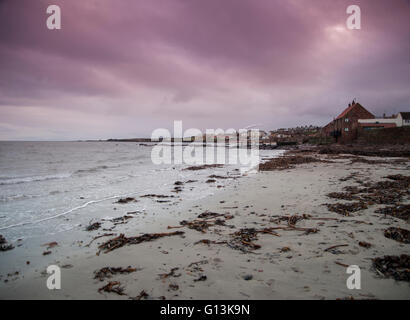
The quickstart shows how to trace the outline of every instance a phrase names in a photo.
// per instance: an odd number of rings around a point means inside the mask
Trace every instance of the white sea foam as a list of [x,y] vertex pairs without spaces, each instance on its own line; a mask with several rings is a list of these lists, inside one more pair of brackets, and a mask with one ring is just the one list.
[[0,185],[6,185],[17,184],[34,182],[50,180],[67,178],[71,176],[71,174],[67,173],[63,173],[65,174],[48,175],[40,176],[19,177],[2,177],[0,180]]

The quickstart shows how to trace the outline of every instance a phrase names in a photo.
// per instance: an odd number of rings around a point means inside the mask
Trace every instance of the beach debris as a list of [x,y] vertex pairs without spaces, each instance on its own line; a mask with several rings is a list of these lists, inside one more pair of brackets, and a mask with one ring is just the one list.
[[104,286],[98,289],[98,292],[104,291],[105,292],[111,292],[115,293],[119,295],[125,295],[123,286],[122,288],[121,285],[122,284],[118,281],[112,281],[110,282]]
[[369,208],[368,207],[364,202],[356,202],[352,203],[343,203],[327,204],[323,204],[327,206],[329,211],[335,212],[342,215],[346,216],[350,216],[351,212],[356,212],[365,209]]
[[199,278],[193,280],[194,282],[205,281],[207,280],[207,276],[205,275],[200,275]]
[[183,190],[182,187],[176,186],[176,188],[175,186],[173,190],[170,191],[173,192],[178,193],[182,191]]
[[[277,216],[273,216],[270,222],[277,223],[277,224],[283,221],[286,221],[288,226],[293,227],[297,224],[296,223],[302,220],[327,220],[332,218],[313,218],[311,215],[307,214],[297,215],[299,214],[295,214],[290,216],[285,215]],[[264,215],[258,215],[261,216],[266,216]]]
[[4,236],[0,235],[0,251],[2,251],[2,252],[14,249],[14,246],[11,244],[6,244],[8,243]]
[[53,247],[58,246],[58,243],[56,242],[48,242],[50,243],[46,243],[41,246],[46,246],[47,248],[48,249],[55,248]]
[[373,244],[363,241],[361,241],[357,244],[359,244],[359,246],[366,248],[370,248],[372,245]]
[[383,147],[383,150],[378,146],[376,147],[371,145],[365,146],[361,144],[359,145],[333,145],[324,147],[320,149],[318,153],[321,154],[340,155],[351,154],[349,155],[376,157],[410,157],[410,152],[409,148],[405,148],[401,145],[394,146],[394,145]]
[[115,225],[121,224],[125,224],[128,223],[128,220],[134,218],[133,216],[129,215],[125,215],[123,216],[114,218],[110,220],[109,221],[113,223]]
[[108,236],[112,236],[116,234],[114,233],[105,233],[105,234],[94,237],[86,246],[85,244],[85,247],[89,247],[91,244],[91,243],[100,238]]
[[226,241],[214,241],[207,239],[203,239],[201,240],[200,240],[194,243],[194,245],[202,243],[205,244],[209,245],[212,244],[225,244],[228,242]]
[[145,194],[147,195],[142,195],[141,198],[174,198],[174,195],[166,195],[150,194]]
[[399,242],[406,243],[410,243],[410,231],[408,230],[396,227],[390,227],[384,231],[384,235],[387,239],[388,238],[395,240]]
[[287,252],[291,251],[291,248],[289,247],[282,247],[280,250],[280,252]]
[[375,210],[376,213],[380,213],[385,215],[389,215],[393,217],[408,221],[410,220],[410,204],[397,204],[399,205],[390,206],[386,206],[386,207]]
[[152,241],[162,237],[165,237],[178,235],[182,235],[185,233],[182,231],[174,231],[176,232],[162,233],[158,233],[144,234],[140,236],[130,237],[125,237],[124,233],[119,235],[119,236],[109,240],[102,244],[98,248],[100,249],[97,255],[102,251],[106,253],[119,248],[125,245],[138,244],[145,242]]
[[251,250],[255,250],[261,248],[261,246],[257,244],[253,243],[253,241],[258,240],[257,235],[258,231],[254,228],[243,228],[236,232],[231,235],[232,236],[232,240],[227,243],[229,247],[233,248],[231,249],[239,250],[243,252],[249,252],[249,248]]
[[280,237],[280,235],[274,231],[273,232],[272,228],[266,228],[258,230],[258,232],[263,233],[269,234]]
[[351,158],[351,163],[349,164],[359,163],[372,164],[370,165],[381,164],[390,164],[391,162],[392,161],[382,160],[378,160],[368,159],[356,156]]
[[194,262],[193,262],[189,264],[187,268],[192,268],[190,267],[201,265],[207,264],[210,262],[207,260],[202,260]]
[[[198,220],[189,221],[185,220],[183,220],[179,222],[181,226],[185,226],[189,228],[200,232],[205,233],[208,228],[214,224],[212,224],[206,221]],[[170,227],[168,226],[169,229],[174,227]]]
[[236,179],[237,177],[222,176],[213,174],[209,176],[208,177],[208,178],[213,179],[228,179],[233,178],[231,179]]
[[158,275],[160,279],[165,279],[171,277],[180,277],[181,275],[180,273],[176,273],[177,269],[178,270],[180,269],[177,267],[173,268],[172,268],[169,273],[165,273],[161,274]]
[[14,246],[11,244],[7,244],[9,245],[0,245],[0,251],[4,251],[2,252],[14,249]]
[[[344,182],[349,180],[353,180],[357,178],[359,174],[359,172],[354,172],[352,173],[347,176],[343,178],[340,178],[339,181]],[[350,157],[346,157],[349,158],[350,160]]]
[[220,168],[224,166],[221,164],[204,164],[206,165],[192,166],[188,167],[182,170],[187,170],[194,171],[207,169],[214,168]]
[[214,179],[209,179],[205,182],[208,183],[214,183],[217,181]]
[[410,183],[410,176],[405,176],[401,174],[398,174],[394,175],[389,175],[385,177],[391,180],[398,181],[403,181],[407,183]]
[[243,279],[247,281],[248,281],[253,279],[253,275],[248,274],[241,277],[243,278]]
[[327,197],[333,198],[335,199],[353,201],[351,200],[356,200],[360,199],[360,197],[353,193],[345,192],[332,192],[328,194],[327,193]]
[[337,264],[346,268],[347,268],[350,266],[348,265],[338,261],[335,261],[335,264]]
[[125,198],[121,198],[115,203],[125,204],[131,202],[135,202],[139,201],[132,197],[127,197]]
[[179,186],[185,184],[181,181],[177,181],[173,184]]
[[290,216],[276,216],[269,221],[275,223],[279,224],[282,220],[287,222],[287,226],[281,226],[262,229],[257,232],[268,233],[277,236],[281,236],[273,230],[277,230],[292,231],[290,230],[299,231],[304,231],[304,234],[316,233],[320,230],[316,228],[304,228],[296,227],[297,222],[301,220],[330,220],[330,219],[334,220],[334,218],[313,218],[310,214],[305,214],[299,215],[295,214]]
[[179,285],[178,285],[174,283],[170,283],[169,285],[169,289],[173,291],[175,291],[179,290]]
[[266,162],[259,164],[259,171],[268,171],[279,170],[292,169],[296,167],[296,165],[317,162],[325,162],[325,161],[312,157],[308,156],[294,155],[287,155],[271,159]]
[[212,212],[206,211],[198,215],[198,218],[213,218],[223,216],[223,214]]
[[87,226],[85,230],[88,231],[92,231],[97,230],[101,227],[101,223],[99,222],[92,223],[90,222],[88,226]]
[[351,201],[358,200],[358,202],[351,204],[326,204],[331,211],[346,215],[346,213],[353,212],[364,209],[369,205],[380,204],[384,204],[395,205],[392,207],[388,207],[376,210],[376,212],[394,215],[395,207],[400,207],[399,210],[398,217],[408,217],[409,207],[408,205],[401,206],[399,203],[405,195],[410,195],[410,177],[399,174],[397,175],[391,175],[384,177],[390,180],[385,180],[373,183],[357,181],[362,184],[362,188],[355,186],[348,186],[344,188],[345,192],[334,192],[327,194],[328,197]]
[[349,245],[347,244],[342,244],[340,245],[335,245],[325,249],[324,251],[327,252],[331,252],[333,254],[339,254],[344,253],[336,248],[347,246]]
[[52,251],[44,251],[42,254],[43,256],[48,255],[52,253]]
[[102,281],[106,278],[110,278],[114,275],[119,273],[120,274],[127,274],[138,271],[137,270],[137,268],[133,268],[130,266],[126,267],[128,268],[116,267],[105,267],[99,270],[94,272],[94,279],[98,279],[98,280]]
[[148,292],[147,294],[145,290],[143,290],[135,297],[131,297],[128,299],[135,300],[140,300],[147,299],[149,296]]
[[378,272],[387,277],[391,277],[398,281],[405,281],[410,282],[410,255],[403,254],[399,256],[386,256],[373,259],[373,266]]
[[[198,215],[198,219],[193,220],[189,221],[185,220],[180,221],[180,226],[168,226],[168,229],[187,227],[194,230],[204,233],[209,229],[209,227],[217,225],[232,228],[235,226],[225,224],[227,220],[233,219],[233,216],[229,214],[221,214],[207,211]],[[221,219],[216,217],[224,217],[225,219]]]

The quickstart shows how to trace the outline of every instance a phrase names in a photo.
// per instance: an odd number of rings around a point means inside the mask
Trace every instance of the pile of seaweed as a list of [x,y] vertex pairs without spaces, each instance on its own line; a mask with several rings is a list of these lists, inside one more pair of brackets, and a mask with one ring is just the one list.
[[396,227],[390,227],[384,231],[384,235],[387,239],[388,238],[395,240],[399,242],[406,243],[410,243],[410,231],[408,230]]
[[137,269],[130,266],[126,267],[128,268],[116,267],[106,267],[102,268],[99,270],[94,272],[94,279],[98,279],[98,280],[102,281],[106,278],[110,278],[114,275],[119,273],[120,274],[128,274],[137,271]]
[[351,213],[366,209],[369,207],[363,202],[355,202],[353,203],[341,203],[329,204],[325,204],[328,208],[328,210],[345,216],[349,216],[352,214]]
[[[344,215],[349,215],[349,213],[359,211],[368,208],[368,206],[376,204],[383,204],[394,205],[394,208],[388,208],[380,209],[376,212],[395,214],[395,207],[399,206],[404,197],[410,194],[410,177],[399,174],[397,175],[390,175],[386,177],[388,180],[379,181],[374,183],[370,182],[366,183],[362,183],[362,187],[352,186],[348,186],[344,188],[344,192],[333,192],[326,195],[331,198],[351,201],[356,200],[358,202],[348,203],[325,204],[329,210]],[[400,217],[408,216],[409,205],[400,206]]]
[[221,168],[224,166],[221,164],[204,164],[206,165],[191,166],[184,169],[183,170],[195,171],[207,169],[214,168]]
[[212,212],[206,211],[198,215],[197,219],[191,220],[192,221],[184,220],[180,221],[180,226],[168,226],[168,229],[171,229],[185,227],[204,233],[212,226],[222,226],[232,228],[235,226],[225,224],[227,220],[233,219],[233,216],[229,214],[223,214]]
[[296,165],[303,164],[318,162],[322,162],[324,161],[310,156],[292,155],[282,156],[277,158],[273,158],[259,165],[259,171],[265,171],[282,170],[295,168]]
[[141,236],[131,237],[127,237],[123,234],[109,240],[97,247],[101,250],[97,253],[98,255],[100,251],[104,251],[105,254],[113,250],[117,249],[126,245],[137,244],[144,242],[152,241],[162,237],[173,236],[178,235],[182,235],[185,233],[181,231],[174,231],[176,232],[164,233],[160,233],[144,234]]
[[389,215],[407,221],[410,219],[410,205],[407,205],[400,204],[392,206],[388,206],[381,208],[380,208],[375,211],[376,213],[380,213],[385,215]]
[[7,240],[1,235],[0,236],[0,251],[6,251],[14,249],[14,246],[11,244],[7,244]]
[[373,267],[379,272],[385,276],[393,278],[399,281],[405,281],[410,282],[410,255],[403,254],[399,256],[386,256],[373,259]]

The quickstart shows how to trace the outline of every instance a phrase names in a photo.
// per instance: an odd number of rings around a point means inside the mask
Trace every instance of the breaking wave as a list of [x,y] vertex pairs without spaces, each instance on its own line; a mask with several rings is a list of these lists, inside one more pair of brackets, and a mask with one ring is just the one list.
[[62,179],[67,178],[71,176],[71,174],[59,174],[55,175],[36,176],[26,177],[1,177],[0,180],[0,185],[8,185],[26,183],[42,181],[58,179]]

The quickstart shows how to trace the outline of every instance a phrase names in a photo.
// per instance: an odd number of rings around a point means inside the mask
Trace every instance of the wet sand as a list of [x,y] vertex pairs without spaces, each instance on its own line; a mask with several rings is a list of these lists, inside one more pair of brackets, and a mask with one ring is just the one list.
[[[237,183],[222,188],[213,196],[190,202],[181,201],[171,206],[166,203],[156,207],[155,222],[131,229],[126,224],[117,226],[111,231],[98,230],[87,232],[88,242],[75,243],[75,235],[51,249],[51,254],[44,256],[36,254],[44,267],[25,270],[25,256],[20,256],[15,265],[10,265],[9,272],[18,271],[18,275],[1,274],[0,299],[124,299],[135,298],[144,290],[148,295],[148,299],[336,299],[340,298],[371,299],[410,299],[410,283],[383,277],[372,268],[372,259],[386,255],[409,254],[409,245],[384,237],[384,230],[392,226],[410,229],[406,221],[374,212],[385,205],[372,205],[346,217],[328,210],[324,203],[348,202],[326,197],[329,192],[341,192],[344,186],[358,185],[353,180],[339,181],[355,172],[359,179],[376,182],[391,174],[408,175],[408,164],[389,163],[383,164],[353,163],[347,158],[319,155],[330,162],[301,164],[292,169],[262,172],[237,179]],[[185,235],[165,237],[148,242],[124,246],[106,253],[102,252],[97,256],[98,245],[115,236],[98,238],[88,247],[84,246],[94,237],[112,231],[118,236],[122,231],[127,237],[150,233],[173,232],[182,230]],[[192,221],[206,211],[234,216],[224,221],[225,225],[213,225],[203,232],[183,227],[169,230],[167,226],[179,226],[182,220]],[[234,248],[225,242],[231,243],[233,233],[243,228],[260,229],[284,226],[270,233],[258,233],[252,242],[261,248],[244,247],[246,252]],[[46,283],[45,265],[54,264],[62,267],[61,290],[47,290]],[[346,285],[346,265],[358,265],[361,270],[361,290],[349,290]],[[94,278],[94,272],[104,267],[129,267],[137,268],[135,272],[115,275],[102,281]],[[300,229],[288,230],[286,221],[277,221],[282,216],[297,215],[305,215],[310,218],[298,220],[295,226]],[[119,281],[125,295],[97,290],[111,281]],[[117,209],[126,212],[132,211],[132,202]],[[11,252],[0,252],[0,261],[11,256]],[[360,241],[371,243],[370,249],[360,246]],[[325,250],[336,245],[345,245],[333,250]],[[317,229],[316,232],[306,232],[304,228]],[[210,243],[195,243],[205,239]],[[216,188],[217,182],[209,187]]]

